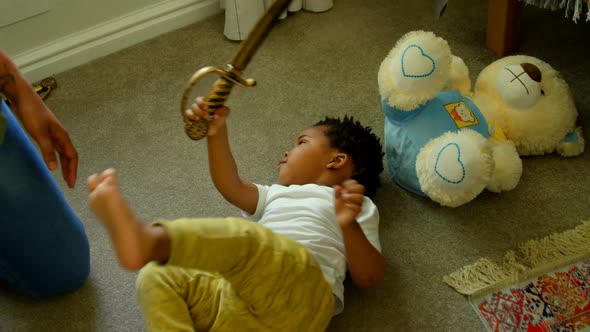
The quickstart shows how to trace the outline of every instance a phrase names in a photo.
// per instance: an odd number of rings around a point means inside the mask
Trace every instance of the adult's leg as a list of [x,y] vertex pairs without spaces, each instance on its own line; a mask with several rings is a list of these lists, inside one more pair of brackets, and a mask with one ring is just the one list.
[[71,209],[37,151],[7,106],[2,101],[1,114],[6,124],[6,131],[0,145],[0,279],[21,293],[35,297],[44,297],[70,291],[79,287],[87,278],[89,271],[89,246],[83,225]]

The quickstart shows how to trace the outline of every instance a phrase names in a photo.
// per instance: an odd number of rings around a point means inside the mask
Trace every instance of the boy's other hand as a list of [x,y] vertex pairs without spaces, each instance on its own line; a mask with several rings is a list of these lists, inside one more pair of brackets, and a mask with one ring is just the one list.
[[364,199],[364,193],[365,189],[363,185],[352,179],[344,181],[341,185],[334,186],[335,200],[335,211],[337,220],[341,227],[347,226],[355,222],[358,215],[361,212]]
[[223,106],[217,110],[214,114],[210,114],[207,110],[207,105],[203,97],[197,97],[191,107],[185,111],[185,121],[195,121],[200,119],[204,119],[209,121],[209,126],[207,136],[214,136],[218,131],[221,127],[225,125],[225,120],[229,114],[230,111],[228,107]]

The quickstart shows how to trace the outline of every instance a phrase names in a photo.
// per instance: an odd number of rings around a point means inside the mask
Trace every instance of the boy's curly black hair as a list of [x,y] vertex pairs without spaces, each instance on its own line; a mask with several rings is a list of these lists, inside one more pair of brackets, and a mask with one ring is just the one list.
[[343,119],[337,118],[327,117],[314,125],[327,127],[325,133],[329,140],[331,147],[347,154],[351,157],[354,165],[354,169],[352,178],[365,186],[365,195],[372,198],[380,186],[380,174],[383,170],[383,155],[382,146],[379,138],[373,133],[371,128],[363,126],[359,121],[355,121],[352,117],[345,116]]

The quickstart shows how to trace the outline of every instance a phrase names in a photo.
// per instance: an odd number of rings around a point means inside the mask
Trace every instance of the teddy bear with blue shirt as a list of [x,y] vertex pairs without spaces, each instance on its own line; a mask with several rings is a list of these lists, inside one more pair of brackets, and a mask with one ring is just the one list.
[[402,37],[382,62],[377,75],[382,107],[385,117],[384,139],[386,159],[392,177],[401,187],[446,206],[457,207],[469,202],[485,190],[500,192],[515,189],[523,172],[521,156],[556,152],[567,157],[581,154],[585,148],[580,127],[576,129],[577,110],[567,84],[553,68],[539,59],[528,56],[511,56],[502,58],[488,65],[479,75],[472,92],[468,69],[462,59],[452,54],[448,42],[431,32],[412,31]]

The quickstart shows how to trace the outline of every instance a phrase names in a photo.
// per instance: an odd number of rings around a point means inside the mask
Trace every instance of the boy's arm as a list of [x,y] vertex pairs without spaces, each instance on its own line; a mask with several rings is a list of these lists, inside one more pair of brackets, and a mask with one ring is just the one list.
[[209,126],[207,136],[209,168],[212,179],[217,189],[227,201],[242,210],[250,214],[254,214],[258,201],[258,188],[252,183],[242,180],[239,175],[236,163],[230,148],[227,128],[225,120],[229,113],[229,108],[225,107],[221,107],[212,116],[206,112],[207,106],[202,97],[198,97],[195,102],[185,114],[188,120],[195,120],[210,117]]
[[230,148],[226,125],[224,123],[213,136],[208,136],[208,148],[209,168],[212,179],[216,187],[226,200],[235,206],[249,214],[254,214],[258,201],[258,189],[255,185],[240,178],[238,171],[237,166]]
[[348,265],[348,269],[353,280],[358,287],[365,288],[375,287],[384,277],[385,263],[384,258],[380,252],[370,243],[364,234],[358,222],[354,220],[348,224],[341,225],[341,229],[343,237]]
[[335,204],[336,216],[342,233],[350,275],[356,285],[362,288],[369,288],[374,287],[384,278],[385,262],[383,255],[368,241],[356,218],[362,209],[362,204],[364,200],[364,187],[353,180],[347,180],[340,186],[335,186]]

